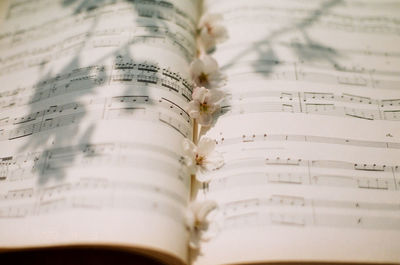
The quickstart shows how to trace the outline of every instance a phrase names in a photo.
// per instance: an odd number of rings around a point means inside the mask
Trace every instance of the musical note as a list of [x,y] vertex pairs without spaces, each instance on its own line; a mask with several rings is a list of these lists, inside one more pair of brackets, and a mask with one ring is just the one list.
[[27,189],[9,190],[6,194],[2,199],[9,200],[14,200],[19,199],[30,198],[34,195],[34,191],[33,188],[25,188]]
[[367,164],[354,164],[354,168],[355,170],[372,171],[385,171],[386,167],[386,165]]
[[[252,198],[244,200],[229,201],[221,205],[217,214],[222,217],[218,218],[224,220],[219,222],[224,224],[221,229],[229,229],[242,226],[246,227],[251,226],[263,225],[267,226],[272,225],[318,226],[341,227],[353,227],[369,229],[400,229],[399,217],[375,216],[366,215],[363,210],[372,209],[381,211],[382,213],[400,209],[400,204],[382,203],[372,203],[361,201],[339,201],[318,199],[314,199],[278,194],[274,194],[269,197],[259,198]],[[337,208],[336,212],[332,213],[326,213],[325,209]],[[351,209],[355,210],[354,214],[345,214],[346,209]],[[292,211],[284,210],[291,207]]]
[[[122,164],[127,163],[132,165],[139,162],[131,162],[138,159],[136,155],[131,154],[133,150],[149,150],[159,155],[167,157],[179,162],[182,157],[164,148],[147,144],[136,143],[132,144],[128,143],[119,144],[113,143],[102,143],[104,144],[88,145],[86,144],[61,148],[52,149],[47,151],[34,153],[22,154],[18,154],[14,156],[0,157],[0,175],[3,181],[17,181],[35,177],[35,173],[39,172],[43,175],[49,174],[53,174],[54,170],[67,166],[73,166],[71,158],[80,158],[74,162],[81,167],[88,165],[101,164],[106,160],[109,165],[118,163]],[[181,173],[177,172],[176,167],[169,162],[159,161],[160,168],[166,172],[170,172],[170,176],[186,183],[187,179],[180,178]],[[68,185],[56,186],[59,188],[64,187],[68,187]],[[155,157],[151,160],[157,160]]]
[[[188,137],[192,122],[188,114],[184,109],[174,102],[164,97],[157,99],[149,98],[149,96],[133,96],[128,95],[124,96],[118,96],[110,98],[101,98],[91,99],[86,102],[74,103],[74,102],[61,105],[53,105],[44,110],[38,111],[25,116],[15,117],[7,117],[2,120],[7,124],[9,120],[13,121],[14,128],[9,128],[1,132],[0,136],[0,140],[11,140],[32,135],[41,132],[76,123],[81,120],[86,116],[91,116],[92,119],[97,119],[136,118],[141,117],[150,121],[155,121],[159,120],[158,114],[167,118],[160,120],[174,129],[186,137]],[[177,118],[169,117],[169,114],[161,114],[162,111],[175,114]],[[96,107],[90,111],[85,109],[91,105]],[[138,113],[137,110],[143,110]]]
[[300,165],[301,161],[302,163],[301,159],[297,159],[293,160],[289,158],[285,159],[282,159],[278,157],[273,159],[267,158],[265,160],[265,164],[268,165],[284,165],[282,166],[291,165]]
[[296,113],[303,113],[309,115],[325,115],[360,119],[371,120],[379,120],[396,121],[400,120],[399,110],[387,110],[365,109],[353,107],[342,106],[338,106],[333,103],[305,103],[303,108],[298,105],[300,104],[286,103],[279,103],[272,101],[265,101],[267,102],[241,103],[221,106],[221,110],[220,113],[226,115],[236,115],[246,113],[262,113],[273,112]]
[[331,100],[335,99],[335,97],[334,93],[330,93],[314,92],[304,92],[303,101],[305,102],[310,99],[317,100]]
[[[157,205],[163,213],[179,221],[183,221],[181,214],[171,203],[166,203],[160,200],[156,202],[153,200],[149,201],[143,198],[135,197],[134,191],[145,191],[162,195],[171,199],[178,205],[182,205],[186,204],[186,199],[169,189],[139,182],[121,182],[95,178],[83,178],[73,183],[67,183],[35,189],[31,188],[18,190],[9,191],[5,196],[0,196],[0,200],[10,200],[13,202],[7,207],[0,207],[0,218],[4,217],[11,218],[21,218],[30,215],[39,215],[50,214],[61,211],[67,211],[76,208],[109,208],[120,207],[138,209],[150,210],[153,208],[148,205]],[[129,197],[118,198],[114,198],[114,204],[111,203],[110,196],[116,189],[123,193],[128,192]]]
[[304,135],[266,134],[258,134],[242,135],[242,137],[232,138],[224,138],[221,132],[220,138],[216,140],[217,144],[222,145],[226,145],[235,144],[243,142],[268,141],[288,141],[301,142],[320,143],[333,144],[355,146],[373,147],[376,148],[400,149],[400,143],[394,142],[365,141],[363,140],[344,138],[340,138],[320,136]]

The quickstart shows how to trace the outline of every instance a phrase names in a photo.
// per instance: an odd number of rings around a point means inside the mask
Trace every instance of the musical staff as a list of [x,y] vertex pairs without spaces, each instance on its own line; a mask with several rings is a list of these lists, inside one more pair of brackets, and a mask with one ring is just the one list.
[[73,183],[65,183],[57,185],[34,189],[35,188],[29,188],[13,190],[9,190],[4,194],[0,194],[0,201],[12,201],[16,203],[23,201],[32,201],[36,200],[40,202],[44,202],[60,198],[71,197],[70,195],[76,193],[89,192],[92,190],[102,190],[109,191],[117,189],[123,191],[135,191],[157,192],[169,197],[178,203],[184,205],[186,204],[186,200],[178,194],[164,188],[160,188],[149,184],[136,182],[112,182],[106,179],[88,178],[83,178],[78,181]]
[[[105,47],[116,48],[126,45],[153,46],[166,49],[190,62],[194,56],[195,48],[194,32],[195,23],[190,16],[169,2],[165,1],[160,2],[156,1],[142,1],[134,4],[121,2],[103,5],[90,11],[90,14],[70,14],[65,17],[56,19],[15,32],[5,32],[0,38],[0,48],[17,47],[8,53],[1,56],[2,65],[0,69],[0,75],[5,75],[12,72],[45,65],[52,62],[69,57],[74,54]],[[134,21],[136,16],[139,24],[132,27],[125,27],[116,26],[112,18],[117,15],[123,20]],[[109,20],[111,27],[104,23],[100,26],[93,28],[99,18],[104,22]],[[27,42],[32,43],[28,48],[19,47]],[[46,44],[34,45],[46,39]],[[53,40],[48,40],[48,36],[54,36]]]
[[341,145],[356,146],[377,148],[400,149],[400,143],[396,142],[388,142],[370,141],[347,138],[329,137],[323,136],[301,135],[277,134],[260,134],[242,135],[241,137],[231,138],[225,138],[221,132],[220,136],[216,140],[217,144],[222,145],[222,146],[226,145],[250,142],[275,141],[286,142],[304,142],[313,143],[336,144]]
[[[229,63],[223,66],[233,83],[240,82],[247,78],[258,79],[263,81],[268,80],[297,81],[333,85],[344,88],[359,87],[378,89],[392,89],[396,90],[400,83],[400,72],[395,70],[389,70],[385,68],[371,68],[370,64],[361,68],[350,64],[353,62],[347,62],[332,64],[302,60],[296,61],[291,58],[281,58],[278,59],[241,60],[233,64]],[[390,55],[382,54],[383,60]],[[226,49],[221,53],[225,52],[230,53]],[[230,47],[234,50],[238,47]]]
[[[399,60],[400,54],[397,43],[393,40],[400,36],[400,21],[395,13],[394,3],[365,3],[350,1],[317,1],[302,3],[290,0],[281,2],[239,1],[209,1],[208,9],[225,15],[223,22],[231,36],[213,53],[227,78],[227,98],[223,101],[214,126],[204,132],[217,143],[216,150],[224,156],[224,166],[208,173],[207,178],[211,180],[200,187],[195,199],[216,201],[219,207],[213,212],[209,227],[218,230],[214,238],[204,244],[204,257],[198,257],[201,262],[212,260],[249,263],[257,261],[286,260],[319,260],[355,262],[353,257],[335,252],[343,242],[347,242],[348,253],[354,253],[361,249],[371,254],[360,262],[380,260],[389,252],[396,259],[397,245],[389,244],[381,251],[373,247],[382,243],[376,238],[395,238],[400,230],[400,167],[399,152],[400,82]],[[233,246],[248,255],[244,257],[227,252],[213,251],[230,244],[239,235],[243,235],[243,240]],[[294,251],[284,252],[289,241],[302,246]],[[254,243],[273,251],[254,251]],[[368,246],[361,242],[372,242]]]
[[[5,182],[18,182],[34,178],[39,171],[42,176],[52,175],[57,174],[57,170],[67,165],[71,167],[76,166],[82,167],[100,165],[104,163],[111,166],[116,165],[122,166],[125,165],[133,166],[137,168],[150,169],[164,173],[167,177],[175,178],[186,185],[188,180],[184,176],[181,156],[165,148],[154,145],[139,143],[103,143],[101,144],[94,144],[90,145],[86,144],[61,148],[57,148],[41,152],[22,154],[4,157],[0,157],[0,183]],[[138,151],[149,151],[156,154],[161,158],[151,157],[152,161],[156,161],[159,167],[154,168],[148,166],[142,161],[148,159],[145,154],[139,154]],[[162,159],[163,157],[177,162],[175,165]],[[56,186],[60,188],[67,188],[67,186]]]
[[[89,209],[98,209],[117,208],[138,211],[147,211],[166,216],[180,223],[184,221],[183,214],[187,202],[186,195],[169,186],[162,186],[166,181],[179,183],[180,187],[186,190],[190,187],[182,157],[170,149],[154,144],[128,142],[130,143],[108,143],[86,144],[49,149],[44,151],[0,157],[0,183],[7,183],[11,188],[0,191],[0,218],[22,218],[68,211],[81,208]],[[98,167],[111,168],[133,168],[160,181],[151,183],[148,179],[133,178],[107,178],[107,175],[99,176]],[[54,178],[66,168],[71,169],[78,168],[83,171],[79,174],[60,182],[43,182],[43,178]],[[96,177],[92,177],[90,172],[96,169]],[[148,164],[149,159],[153,162]],[[157,163],[156,168],[153,163]]]
[[[345,161],[327,160],[309,160],[277,157],[276,158],[259,158],[236,159],[225,161],[226,165],[221,169],[213,173],[213,180],[202,188],[206,193],[224,189],[243,186],[258,187],[263,185],[268,186],[273,184],[282,185],[300,185],[325,186],[341,188],[348,188],[366,190],[397,191],[400,186],[400,165],[392,165],[361,163],[353,163]],[[250,170],[240,173],[235,170],[249,166]]]
[[221,217],[223,224],[221,230],[226,230],[242,228],[266,226],[285,226],[308,227],[312,226],[316,227],[320,227],[343,228],[341,227],[364,229],[372,229],[395,230],[399,229],[399,218],[391,217],[364,216],[360,215],[330,214],[322,214],[298,213],[279,212],[274,211],[274,212],[266,212],[259,213],[259,212],[239,214],[225,217],[223,220]]
[[234,91],[232,94],[228,95],[228,100],[240,101],[245,98],[247,99],[263,97],[271,98],[275,98],[280,100],[291,101],[295,102],[299,101],[308,103],[319,102],[323,102],[328,103],[332,102],[343,103],[351,103],[359,105],[366,105],[364,106],[372,105],[375,107],[393,107],[400,106],[400,98],[396,99],[378,99],[357,95],[347,93],[327,92],[305,91],[291,91],[271,90],[266,91],[246,91],[246,93],[241,93],[238,91]]
[[111,82],[127,84],[148,85],[158,85],[158,86],[173,92],[177,93],[181,96],[188,102],[191,100],[191,95],[193,91],[193,84],[184,78],[178,73],[172,71],[166,68],[161,68],[155,65],[147,64],[139,64],[129,60],[124,60],[121,56],[117,56],[111,77]]
[[[151,212],[154,214],[159,214],[167,217],[176,222],[183,225],[185,224],[184,205],[180,202],[171,203],[160,199],[149,199],[133,195],[121,197],[116,197],[112,198],[113,189],[92,191],[91,194],[82,194],[82,191],[75,191],[71,187],[71,192],[67,198],[66,194],[56,196],[57,198],[43,200],[36,197],[30,201],[16,202],[7,206],[3,206],[0,200],[0,219],[7,218],[25,218],[31,216],[39,216],[69,211],[76,209],[98,210],[99,209],[123,209],[131,211],[140,211]],[[153,193],[162,194],[167,197],[164,193],[163,189],[153,187]],[[129,188],[124,189],[130,191],[134,185],[128,183]],[[84,191],[88,191],[86,188]]]
[[82,33],[68,39],[59,41],[59,42],[39,50],[36,49],[23,51],[19,54],[15,54],[11,56],[4,58],[2,65],[0,69],[3,75],[11,72],[37,66],[75,53],[81,50],[92,50],[93,48],[110,47],[120,47],[123,43],[134,44],[140,43],[161,45],[165,48],[171,49],[176,52],[181,52],[188,62],[194,57],[193,51],[195,46],[193,40],[189,40],[181,34],[174,32],[170,32],[169,29],[152,26],[142,26],[137,28],[132,32],[127,32],[128,36],[132,35],[129,39],[119,36],[113,36],[106,39],[102,34],[98,37],[94,34]]
[[[143,237],[133,240],[139,244],[152,229],[162,231],[162,227],[171,227],[167,235],[180,235],[178,253],[187,244],[186,213],[190,190],[190,177],[179,147],[182,139],[192,137],[193,124],[186,109],[193,90],[188,67],[196,52],[195,32],[197,27],[198,12],[195,2],[139,0],[93,1],[89,3],[39,0],[39,7],[23,2],[9,8],[6,26],[0,34],[0,78],[5,85],[0,89],[0,218],[4,228],[21,221],[33,227],[38,219],[39,230],[60,217],[58,224],[75,230],[83,228],[74,216],[131,219],[123,229],[143,231]],[[151,246],[169,249],[158,239],[148,237]],[[139,223],[148,223],[148,219],[153,223],[147,228],[141,229]],[[111,223],[103,220],[105,227]]]
[[[312,9],[308,8],[292,6],[294,7],[284,7],[277,5],[274,3],[258,3],[260,4],[244,8],[240,5],[236,5],[229,8],[224,9],[224,16],[227,23],[239,23],[243,22],[255,24],[272,25],[265,30],[273,30],[273,26],[287,23],[296,24],[301,24],[303,20],[308,18]],[[353,32],[369,34],[392,35],[400,35],[400,22],[397,18],[388,16],[372,17],[364,15],[355,16],[343,13],[325,12],[323,16],[320,16],[316,26],[326,30],[332,30],[348,32]]]
[[[312,199],[282,194],[273,194],[269,197],[247,199],[229,202],[220,206],[217,220],[221,223],[222,229],[230,229],[242,226],[271,226],[275,225],[306,226],[350,227],[368,229],[381,229],[396,230],[400,228],[400,217],[386,216],[381,216],[391,211],[400,211],[400,204],[382,203],[374,203],[362,201],[339,201],[319,199]],[[331,208],[339,208],[340,210],[335,213],[326,212]],[[372,215],[367,211],[379,211],[381,215]],[[354,212],[350,214],[345,213],[346,209],[350,209]]]
[[283,166],[293,166],[321,168],[340,169],[362,171],[387,172],[391,173],[400,171],[400,165],[387,165],[381,164],[359,163],[355,163],[346,161],[330,160],[305,160],[297,158],[269,157],[265,158],[240,159],[229,161],[225,167],[217,172],[223,172],[231,169],[240,167],[244,164],[248,163],[249,166],[261,167],[274,165]]
[[[383,59],[394,58],[400,58],[400,52],[396,51],[390,51],[359,47],[357,49],[349,47],[333,47],[302,43],[297,40],[290,41],[278,40],[274,42],[279,49],[284,48],[295,49],[305,53],[313,52],[346,54],[350,57],[355,56],[361,56],[378,57]],[[303,64],[312,65],[319,68],[326,69],[333,69],[357,72],[385,74],[396,76],[397,71],[393,69],[389,70],[383,69],[369,68],[371,65],[365,65],[361,72],[355,67],[347,67],[337,64],[332,65],[318,64],[316,62],[304,60],[297,61],[293,61],[293,58],[287,58],[285,57],[273,60],[265,58],[260,58],[257,62],[264,63],[264,62],[277,65],[289,63],[290,64]],[[246,44],[246,39],[241,42],[237,39],[235,42],[231,42],[220,44],[224,48],[219,51],[219,53],[230,53],[233,51]],[[236,63],[256,63],[256,62],[243,60]],[[228,69],[232,64],[228,64],[223,66]],[[353,61],[349,61],[350,65]]]
[[[128,62],[123,61],[121,57],[117,55],[115,64],[112,66],[103,66],[103,65],[80,68],[75,69],[67,73],[58,75],[43,81],[32,87],[19,88],[2,92],[0,92],[0,109],[5,109],[37,103],[47,99],[82,91],[88,89],[92,86],[98,86],[108,84],[125,84],[149,87],[171,91],[182,97],[186,101],[190,101],[193,88],[193,85],[183,78],[178,73],[150,64],[138,64],[130,61]],[[2,119],[0,119],[0,127],[2,123]]]
[[19,17],[28,13],[35,13],[42,9],[46,7],[53,7],[57,2],[46,0],[39,0],[35,3],[23,1],[14,2],[10,3],[7,14],[6,19],[7,20],[11,20]]
[[[396,191],[400,185],[400,180],[396,180],[393,176],[393,174],[383,174],[370,177],[371,176],[363,176],[353,175],[349,173],[345,175],[333,174],[326,174],[315,172],[304,172],[305,169],[300,172],[292,172],[287,170],[287,169],[280,172],[268,172],[268,169],[262,170],[243,173],[231,174],[216,179],[204,187],[204,192],[211,192],[226,189],[226,188],[260,186],[265,185],[310,185],[324,187],[330,187],[373,190],[392,191]],[[246,182],[242,180],[246,178]]]
[[[249,91],[245,96],[247,103],[243,102],[244,96],[240,93],[237,95],[233,92],[221,108],[221,114],[230,115],[234,115],[246,113],[278,112],[295,113],[302,113],[316,115],[323,115],[336,116],[361,119],[366,120],[377,120],[400,121],[400,99],[396,98],[392,99],[374,99],[369,97],[354,95],[347,93],[338,94],[327,92],[305,92],[283,91]],[[264,101],[251,102],[251,100],[259,99],[261,97],[265,97]]]
[[[374,68],[369,65],[360,68],[353,65],[349,62],[344,61],[344,62],[332,64],[326,64],[326,63],[302,60],[294,60],[294,58],[285,58],[275,59],[261,58],[257,61],[247,60],[242,60],[233,64],[228,64],[224,66],[231,74],[244,74],[249,68],[250,63],[257,70],[271,70],[271,66],[279,70],[283,73],[288,73],[292,71],[296,72],[295,78],[301,81],[301,76],[309,72],[314,74],[323,73],[335,73],[340,80],[340,76],[346,77],[361,75],[365,75],[362,79],[371,79],[370,74],[388,78],[397,78],[400,72],[395,69],[380,69]],[[400,53],[391,53],[375,51],[373,54],[377,56],[384,57],[392,56],[396,57],[400,57]],[[310,49],[310,47],[303,47],[301,43],[290,43],[280,42],[277,44],[284,46],[298,46]],[[348,53],[361,54],[367,53],[359,50],[342,50]],[[321,47],[315,46],[311,47],[315,49],[321,49]],[[290,73],[287,77],[292,76]],[[228,51],[224,50],[222,53]],[[370,50],[368,53],[372,54]],[[234,50],[236,47],[232,47]]]
[[71,125],[85,118],[90,118],[94,120],[109,119],[142,119],[153,122],[161,122],[171,127],[185,137],[190,135],[192,122],[187,112],[177,104],[166,98],[162,97],[157,99],[139,95],[124,95],[107,98],[97,98],[77,103],[69,103],[61,105],[55,105],[39,111],[23,116],[19,116],[2,118],[0,126],[4,128],[0,133],[0,141],[15,139],[28,136],[45,131]]
[[[94,9],[90,10],[90,16],[84,13],[80,14],[68,15],[48,21],[36,26],[29,26],[25,31],[18,31],[13,34],[4,33],[0,41],[1,46],[19,45],[29,40],[37,40],[53,34],[56,34],[67,28],[72,28],[85,23],[90,23],[97,17],[106,20],[110,14],[114,14],[120,17],[136,13],[139,18],[151,21],[158,20],[165,21],[175,25],[184,31],[188,31],[188,35],[193,35],[196,27],[195,22],[190,16],[172,3],[167,1],[154,1],[134,0],[135,7],[130,3],[126,3],[121,1],[116,3],[109,3],[98,6]],[[14,8],[18,9],[22,6],[16,6],[10,5],[7,19],[11,19]],[[37,8],[39,5],[35,3],[34,7]],[[27,13],[25,9],[23,13]],[[112,28],[111,32],[115,30]]]

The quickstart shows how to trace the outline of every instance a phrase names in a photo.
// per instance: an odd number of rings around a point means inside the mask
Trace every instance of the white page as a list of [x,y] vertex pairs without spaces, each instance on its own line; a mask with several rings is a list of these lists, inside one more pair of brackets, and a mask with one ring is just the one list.
[[185,137],[192,138],[192,124],[185,109],[190,98],[192,87],[188,81],[188,66],[195,53],[194,29],[197,15],[197,1],[15,1],[10,3],[0,40],[0,167],[0,248],[34,247],[78,244],[111,245],[149,249],[171,255],[181,261],[187,261],[187,234],[184,217],[190,193],[190,181],[181,161],[181,142]]
[[399,169],[400,161],[400,48],[399,3],[390,1],[229,1],[209,1],[209,11],[223,14],[230,37],[228,41],[218,46],[214,56],[228,77],[227,91],[229,95],[215,124],[209,131],[202,130],[218,142],[217,150],[224,154],[225,166],[212,173],[212,181],[198,190],[197,199],[214,199],[220,207],[210,215],[209,234],[214,234],[213,238],[202,244],[200,251],[192,256],[194,264],[218,264],[285,261],[366,262],[400,262],[400,173]]

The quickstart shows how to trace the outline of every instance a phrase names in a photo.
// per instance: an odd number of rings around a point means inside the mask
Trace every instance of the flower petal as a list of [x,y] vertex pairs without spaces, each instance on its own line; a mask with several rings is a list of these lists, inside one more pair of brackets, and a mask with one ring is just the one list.
[[192,202],[190,206],[190,209],[193,214],[195,218],[195,223],[198,223],[203,224],[207,221],[206,219],[209,213],[213,210],[217,208],[217,205],[215,201],[211,200],[205,200],[207,201],[196,202]]
[[205,158],[205,160],[203,166],[205,169],[211,171],[211,170],[215,170],[221,168],[224,164],[224,159],[221,153],[218,152],[214,150],[214,151],[208,154]]
[[219,72],[219,67],[217,61],[215,59],[208,55],[203,55],[201,59],[203,61],[204,69],[205,70],[207,74],[211,74],[215,72]]
[[211,125],[213,119],[211,114],[209,113],[201,113],[199,117],[197,119],[198,123],[201,125],[206,127]]
[[228,32],[226,28],[224,26],[220,25],[215,25],[213,28],[213,35],[216,41],[216,42],[220,43],[223,42],[228,39]]
[[210,104],[210,105],[219,103],[225,96],[225,93],[223,91],[214,89],[212,91],[211,89],[207,99],[208,104]]
[[199,23],[198,27],[200,31],[199,38],[202,45],[207,52],[211,51],[215,47],[216,43],[219,43],[224,41],[228,38],[228,34],[226,29],[221,23],[223,19],[222,15],[220,14],[207,13],[201,17]]
[[197,147],[193,142],[186,138],[182,140],[182,148],[184,153],[186,157],[194,158],[196,153],[197,153]]
[[201,137],[198,143],[197,148],[198,146],[197,150],[198,154],[202,156],[207,156],[215,150],[216,144],[215,140],[212,139],[208,137]]
[[196,111],[192,110],[194,111],[189,111],[189,115],[192,119],[196,119],[196,120],[200,118],[201,114],[199,111]]
[[194,150],[196,148],[195,144],[191,141],[189,139],[185,138],[182,142],[183,150]]
[[213,13],[206,13],[200,18],[199,23],[199,28],[205,27],[207,23],[208,24],[212,24],[211,25],[218,22],[222,20],[223,18],[221,14]]
[[216,46],[216,41],[214,37],[208,33],[207,29],[203,28],[200,32],[199,36],[200,40],[201,43],[205,50],[206,51],[208,52],[209,51]]
[[192,96],[193,100],[203,103],[205,99],[208,92],[208,89],[207,89],[203,87],[196,87],[193,92]]
[[[194,249],[198,249],[200,246],[200,242],[209,240],[219,232],[220,228],[220,224],[218,223],[212,227],[211,233],[208,233],[210,220],[209,216],[218,206],[215,201],[211,200],[207,200],[205,201],[195,202],[191,202],[187,208],[188,209],[185,217],[186,224],[190,232],[189,244],[190,248]],[[215,220],[215,214],[214,217]]]
[[201,60],[197,58],[193,60],[189,68],[192,79],[194,80],[204,71],[205,67],[204,62]]
[[188,113],[191,118],[195,119],[199,118],[200,114],[200,105],[198,101],[194,101],[194,100],[190,102],[189,102],[187,110]]
[[219,71],[215,71],[215,72],[209,74],[209,88],[217,88],[221,87],[225,85],[225,82],[227,78],[226,75],[225,75]]
[[188,103],[187,110],[188,112],[193,111],[198,111],[199,109],[200,104],[199,101],[195,100],[193,100]]
[[189,173],[191,173],[194,171],[190,168],[194,165],[194,157],[191,155],[184,155],[183,157],[183,161],[185,165],[188,169]]

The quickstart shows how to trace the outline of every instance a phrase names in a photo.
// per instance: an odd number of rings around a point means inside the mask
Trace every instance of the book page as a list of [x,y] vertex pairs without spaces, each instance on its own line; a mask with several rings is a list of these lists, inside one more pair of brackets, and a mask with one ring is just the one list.
[[225,164],[221,169],[211,172],[212,180],[198,189],[197,200],[215,200],[219,207],[209,216],[208,241],[203,242],[200,251],[192,256],[193,264],[217,264],[275,262],[377,262],[400,263],[400,55],[400,4],[394,1],[254,1],[220,1],[209,1],[209,12],[222,14],[231,39],[217,47],[214,56],[228,77],[227,93],[229,94],[213,127],[204,133],[218,141],[217,150],[224,155]]
[[99,245],[128,247],[158,252],[172,256],[176,261],[186,262],[188,235],[184,218],[190,194],[190,180],[183,164],[181,147],[183,139],[192,137],[192,122],[185,110],[192,93],[192,85],[189,81],[188,66],[196,51],[194,35],[198,13],[196,1],[177,0],[165,1],[58,1],[39,0],[35,1],[10,1],[0,36],[0,164],[0,249],[73,245]]

